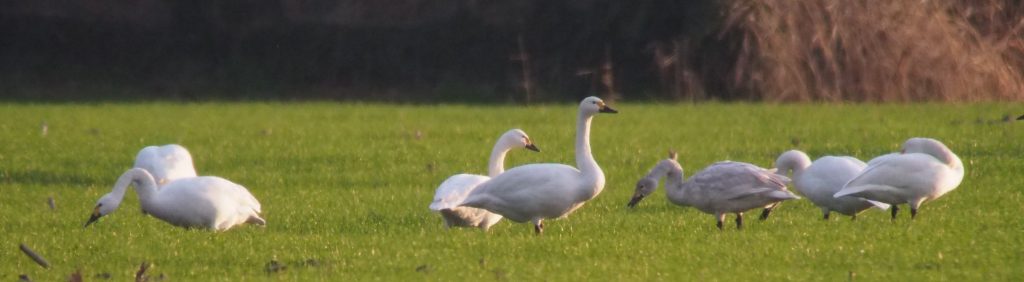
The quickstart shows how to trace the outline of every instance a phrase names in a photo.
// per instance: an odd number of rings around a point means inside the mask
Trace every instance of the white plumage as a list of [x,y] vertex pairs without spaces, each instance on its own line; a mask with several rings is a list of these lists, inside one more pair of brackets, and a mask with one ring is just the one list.
[[188,150],[181,146],[176,144],[169,144],[162,146],[148,146],[139,151],[133,167],[147,170],[154,178],[158,186],[162,187],[171,181],[182,178],[196,177],[197,173],[194,167],[192,158]]
[[208,176],[184,178],[173,181],[158,190],[153,176],[144,169],[134,168],[127,171],[119,177],[112,191],[99,199],[92,215],[86,225],[90,225],[101,217],[115,211],[121,202],[129,185],[134,186],[143,211],[170,224],[183,227],[208,229],[222,231],[247,222],[263,225],[267,222],[259,216],[261,209],[259,202],[246,188],[220,177]]
[[633,208],[644,198],[657,189],[659,179],[666,177],[666,197],[676,205],[693,207],[701,211],[715,216],[718,228],[722,229],[726,213],[735,213],[737,228],[742,228],[742,215],[745,211],[791,199],[800,198],[786,189],[786,185],[790,180],[784,176],[775,174],[773,170],[764,169],[748,163],[726,161],[715,163],[697,173],[684,182],[682,167],[677,163],[675,153],[670,153],[670,157],[660,162],[644,177],[638,181],[635,192],[628,205]]
[[440,213],[444,221],[446,227],[478,227],[485,231],[502,219],[501,215],[490,212],[484,209],[458,206],[478,185],[504,172],[504,160],[506,155],[511,149],[524,148],[535,151],[540,151],[532,142],[526,133],[518,129],[512,129],[503,134],[494,145],[488,164],[488,176],[471,174],[457,174],[448,178],[437,188],[433,201],[429,207],[432,210]]
[[[798,150],[790,150],[780,155],[775,162],[777,173],[785,175],[791,171],[794,189],[807,198],[821,209],[824,219],[828,219],[831,212],[836,212],[856,218],[857,214],[876,205],[864,199],[852,197],[833,197],[850,179],[857,175],[866,167],[865,163],[855,158],[847,156],[823,156],[812,163],[806,154]],[[889,208],[887,204],[877,203],[883,208]]]
[[852,196],[885,203],[892,204],[892,218],[895,219],[898,209],[896,205],[905,203],[910,206],[912,219],[916,217],[917,210],[922,203],[936,199],[956,188],[962,181],[964,174],[964,168],[960,159],[947,147],[939,141],[929,138],[911,138],[904,143],[900,154],[890,154],[876,159],[856,177],[852,179],[838,192],[834,194],[835,197]]
[[604,187],[605,179],[603,172],[592,156],[589,141],[589,134],[592,117],[600,112],[616,113],[598,97],[587,97],[580,103],[577,122],[575,148],[576,164],[579,169],[564,164],[530,164],[511,169],[479,185],[460,206],[482,208],[501,215],[515,222],[533,222],[536,234],[543,233],[543,220],[561,218],[567,216],[600,193]]

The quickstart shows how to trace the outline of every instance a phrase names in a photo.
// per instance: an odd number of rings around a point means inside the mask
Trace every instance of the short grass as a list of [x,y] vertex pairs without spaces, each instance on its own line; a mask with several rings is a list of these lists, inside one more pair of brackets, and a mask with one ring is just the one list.
[[[142,261],[154,264],[147,274],[175,280],[231,281],[246,280],[504,280],[519,281],[554,280],[712,280],[735,281],[768,280],[1018,280],[1024,277],[1024,192],[1020,174],[1024,169],[1024,122],[1003,122],[1003,116],[1024,110],[1021,104],[919,105],[616,104],[621,113],[595,117],[592,139],[593,150],[608,179],[604,192],[566,220],[548,221],[545,235],[535,236],[530,225],[503,221],[486,234],[474,229],[444,230],[439,217],[427,209],[436,186],[449,175],[463,172],[484,173],[492,142],[508,128],[523,128],[544,152],[517,151],[509,155],[507,167],[534,162],[572,163],[575,105],[533,106],[414,106],[317,102],[313,103],[90,104],[76,105],[0,104],[0,275],[0,280],[12,281],[22,273],[38,281],[61,281],[77,270],[88,280],[130,280]],[[918,135],[943,140],[965,161],[967,175],[960,188],[924,206],[915,222],[905,213],[893,223],[886,212],[868,211],[852,222],[845,216],[822,222],[819,211],[807,201],[786,202],[768,221],[758,222],[752,212],[744,230],[716,230],[711,216],[669,204],[659,192],[631,211],[625,207],[636,180],[671,149],[677,150],[686,172],[693,172],[713,162],[728,159],[769,166],[780,152],[797,147],[816,157],[828,154],[852,155],[864,159],[896,150],[903,140]],[[178,228],[141,214],[133,191],[118,211],[86,229],[82,227],[96,201],[132,163],[135,153],[147,144],[180,143],[191,149],[199,174],[224,176],[249,188],[262,202],[268,227],[244,227],[220,233]],[[50,261],[51,269],[40,268],[18,250],[18,243],[25,243]],[[278,271],[266,271],[270,260],[286,266]],[[55,199],[56,209],[47,207],[48,197]]]

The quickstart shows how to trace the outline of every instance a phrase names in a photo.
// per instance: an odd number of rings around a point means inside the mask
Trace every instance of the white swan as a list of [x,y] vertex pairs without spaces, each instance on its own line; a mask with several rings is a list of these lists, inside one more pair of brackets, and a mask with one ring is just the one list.
[[446,179],[437,189],[432,203],[429,208],[440,213],[444,221],[446,227],[479,227],[485,231],[502,219],[501,215],[490,212],[484,209],[458,206],[478,185],[504,172],[504,160],[506,155],[511,149],[524,148],[539,152],[538,148],[532,143],[528,135],[520,129],[513,129],[504,133],[496,142],[491,153],[488,165],[488,176],[471,174],[457,174]]
[[923,202],[936,199],[956,188],[962,181],[964,174],[964,168],[960,159],[947,147],[939,141],[929,138],[911,138],[904,143],[900,155],[889,154],[880,159],[874,161],[857,176],[849,181],[841,190],[835,193],[835,197],[852,196],[885,203],[892,204],[892,218],[895,219],[898,209],[896,205],[905,203],[910,205],[912,219],[916,218],[917,210]]
[[208,176],[184,178],[173,181],[158,190],[152,175],[143,169],[134,168],[127,171],[119,177],[112,191],[99,199],[92,215],[85,225],[86,227],[105,215],[112,213],[118,208],[129,185],[134,186],[143,211],[173,225],[184,227],[203,228],[222,231],[243,223],[251,223],[263,225],[267,222],[258,215],[261,211],[259,202],[244,187],[219,177]]
[[695,174],[684,182],[682,168],[676,160],[677,155],[670,151],[669,158],[660,162],[644,177],[637,182],[635,192],[627,206],[634,207],[645,197],[657,190],[659,178],[666,177],[666,197],[674,204],[682,206],[691,206],[703,212],[714,215],[717,221],[716,227],[722,229],[726,213],[736,213],[736,228],[742,228],[742,215],[745,211],[791,199],[800,199],[785,188],[790,179],[774,173],[775,169],[767,170],[748,163],[726,161],[715,163]]
[[181,146],[176,144],[169,144],[162,146],[148,146],[139,151],[133,167],[147,170],[154,178],[158,186],[162,187],[169,182],[177,179],[198,176],[194,167],[192,158],[188,150]]
[[591,154],[589,135],[591,120],[598,113],[617,113],[598,97],[588,97],[581,102],[578,111],[575,146],[575,157],[578,168],[562,164],[531,164],[513,168],[479,185],[460,206],[482,208],[501,215],[515,222],[524,222],[529,221],[533,223],[537,234],[543,233],[543,220],[566,217],[602,191],[605,181],[603,172]]
[[872,203],[864,199],[852,197],[833,197],[848,181],[857,175],[866,167],[865,163],[855,158],[847,156],[823,156],[812,163],[810,159],[805,153],[798,150],[790,150],[780,155],[775,163],[778,174],[786,175],[791,171],[794,189],[807,198],[821,209],[825,220],[829,219],[830,212],[836,212],[856,218],[857,214],[877,204],[884,209],[889,207],[883,203]]

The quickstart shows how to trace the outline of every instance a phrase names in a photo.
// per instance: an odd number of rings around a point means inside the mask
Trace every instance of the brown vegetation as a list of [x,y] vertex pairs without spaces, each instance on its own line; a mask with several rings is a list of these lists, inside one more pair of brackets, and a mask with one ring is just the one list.
[[740,46],[728,77],[731,91],[742,93],[748,98],[775,101],[950,101],[1017,100],[1024,98],[1024,36],[1024,3],[1009,0],[907,1],[847,1],[825,0],[792,1],[782,0],[734,0],[729,7],[724,29],[718,34],[723,38],[738,38]]

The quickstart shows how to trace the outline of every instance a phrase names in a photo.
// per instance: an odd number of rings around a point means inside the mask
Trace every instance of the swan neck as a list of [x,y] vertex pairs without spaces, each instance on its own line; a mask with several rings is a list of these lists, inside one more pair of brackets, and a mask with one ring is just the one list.
[[592,116],[581,112],[578,116],[576,133],[575,148],[575,155],[577,166],[585,175],[603,174],[603,173],[593,157],[591,151],[589,134],[592,120]]
[[603,189],[605,182],[605,176],[593,157],[591,152],[590,141],[589,137],[592,118],[591,114],[579,112],[577,122],[577,128],[575,150],[575,156],[578,169],[581,171],[583,179],[587,184],[588,189],[593,189],[585,192],[587,193],[582,197],[586,199],[591,199],[600,193]]
[[683,188],[684,183],[683,178],[683,169],[677,165],[670,164],[666,166],[664,174],[666,178],[665,187],[667,198],[672,202],[678,204],[686,204],[686,198],[685,191]]
[[504,172],[504,161],[507,154],[510,149],[506,144],[506,142],[500,141],[493,146],[493,149],[489,159],[488,168],[488,175],[492,178]]
[[[127,177],[127,182],[125,186],[133,181],[137,185],[133,185],[139,198],[141,204],[147,204],[153,200],[156,192],[156,185],[153,176],[144,170],[140,169],[132,169],[120,178],[122,179]],[[121,184],[121,179],[117,182]]]
[[810,160],[806,158],[801,158],[795,155],[788,155],[788,154],[778,160],[776,166],[777,170],[776,173],[782,175],[787,175],[791,170],[793,177],[796,177],[804,172],[810,165]]
[[954,169],[963,170],[963,164],[961,160],[953,153],[947,149],[944,152],[945,157],[944,155],[945,162],[950,168]]
[[133,178],[129,173],[126,173],[121,176],[118,179],[115,183],[113,188],[110,194],[116,199],[119,204],[123,199],[129,185],[131,185]]

